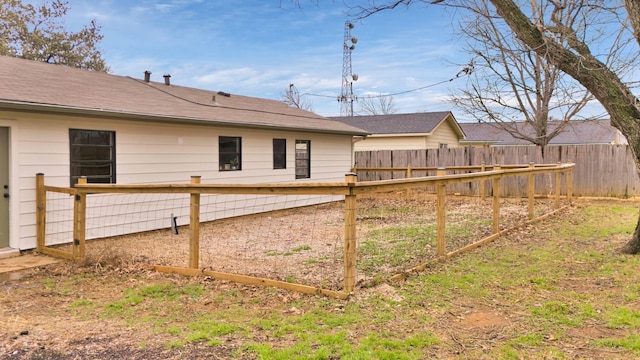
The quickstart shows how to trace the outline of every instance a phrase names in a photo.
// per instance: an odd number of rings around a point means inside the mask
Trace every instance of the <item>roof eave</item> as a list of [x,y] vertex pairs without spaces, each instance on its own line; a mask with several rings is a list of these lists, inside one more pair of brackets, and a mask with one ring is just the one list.
[[4,100],[0,102],[0,109],[13,111],[47,113],[52,114],[59,114],[78,115],[97,118],[106,118],[152,122],[158,122],[179,124],[216,125],[228,127],[235,127],[259,129],[282,129],[295,131],[324,133],[331,134],[340,134],[356,136],[367,136],[369,133],[363,130],[357,131],[305,127],[285,126],[277,124],[257,123],[241,123],[229,121],[198,118],[181,117],[119,111],[65,106],[9,101]]
[[450,125],[455,133],[458,135],[459,141],[466,138],[466,135],[461,127],[451,112],[449,112],[434,128],[434,129],[438,127],[443,123],[446,121],[449,122]]
[[424,136],[429,136],[433,134],[429,132],[430,133],[396,133],[376,134],[372,134],[368,136],[369,138],[374,137],[415,137],[419,136],[423,137]]

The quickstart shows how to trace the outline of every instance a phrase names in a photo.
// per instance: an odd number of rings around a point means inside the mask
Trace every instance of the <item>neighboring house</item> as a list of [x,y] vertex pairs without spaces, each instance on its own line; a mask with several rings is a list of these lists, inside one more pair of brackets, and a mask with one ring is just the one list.
[[352,140],[354,136],[367,136],[367,131],[299,109],[294,109],[279,101],[262,99],[172,85],[167,74],[161,82],[151,82],[151,73],[141,71],[142,79],[118,76],[9,57],[0,57],[0,184],[3,196],[0,200],[0,250],[35,248],[35,174],[44,173],[46,185],[65,187],[72,186],[80,176],[87,176],[88,182],[105,183],[188,183],[191,176],[201,176],[202,183],[244,183],[325,182],[343,181],[352,164]]
[[[558,135],[551,139],[549,145],[605,144],[627,144],[626,138],[622,135],[620,131],[611,125],[609,120],[570,120],[566,126]],[[530,142],[516,138],[510,133],[499,127],[489,123],[459,123],[466,135],[466,139],[460,141],[465,146],[503,146],[534,145]],[[517,123],[520,132],[533,136],[534,132],[531,126],[524,122]],[[550,128],[557,128],[559,121],[549,121]]]
[[464,132],[451,112],[426,112],[422,113],[396,114],[343,117],[331,117],[340,122],[366,130],[370,135],[355,144],[354,151],[391,150],[414,150],[434,148],[453,148],[461,146],[460,141],[466,137]]

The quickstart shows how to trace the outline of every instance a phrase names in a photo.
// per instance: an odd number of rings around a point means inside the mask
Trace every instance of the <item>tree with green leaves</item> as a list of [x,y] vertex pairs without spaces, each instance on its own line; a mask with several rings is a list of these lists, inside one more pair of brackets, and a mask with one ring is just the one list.
[[57,0],[37,6],[25,4],[20,0],[3,0],[0,4],[0,55],[16,57],[90,70],[108,72],[108,68],[97,45],[104,38],[100,33],[101,29],[94,20],[77,32],[66,31],[63,20],[70,8],[69,2]]
[[[611,124],[620,130],[627,139],[636,162],[636,166],[640,171],[640,103],[638,97],[632,90],[637,83],[629,76],[628,68],[613,66],[608,61],[609,54],[594,46],[591,40],[599,34],[613,34],[618,37],[626,37],[620,44],[626,48],[619,50],[634,56],[640,55],[640,0],[627,0],[623,2],[603,0],[538,0],[539,6],[545,5],[546,9],[541,15],[545,21],[536,21],[532,14],[513,0],[488,0],[495,12],[496,16],[502,19],[519,41],[550,64],[556,67],[576,80],[600,102],[610,116]],[[359,17],[365,17],[378,12],[416,4],[441,4],[455,6],[460,4],[454,0],[390,0],[376,3],[370,7],[358,7]],[[640,253],[640,216],[631,240],[620,250],[624,253],[635,254]],[[585,20],[576,23],[566,22],[566,18]]]

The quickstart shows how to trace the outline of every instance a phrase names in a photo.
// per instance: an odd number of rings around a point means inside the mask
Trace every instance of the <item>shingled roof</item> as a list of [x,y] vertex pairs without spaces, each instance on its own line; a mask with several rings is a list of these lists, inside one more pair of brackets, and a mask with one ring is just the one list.
[[[566,126],[558,135],[550,140],[550,145],[594,144],[627,144],[626,140],[618,130],[611,125],[609,120],[572,120],[565,124]],[[530,142],[520,139],[515,138],[508,132],[496,126],[489,123],[459,123],[467,136],[464,142],[483,142],[495,145],[531,145]],[[525,122],[516,123],[521,132],[533,136],[534,132],[532,127]],[[561,121],[549,121],[549,128],[555,128],[560,125]]]
[[442,112],[429,112],[398,114],[371,115],[342,117],[330,117],[346,124],[366,130],[374,135],[432,134],[440,124],[446,121],[450,121],[450,125],[458,134],[460,138],[464,138],[465,135],[450,111],[444,111]]
[[123,76],[119,76],[10,57],[0,56],[0,109],[65,113],[72,113],[87,116],[99,116],[138,120],[210,123],[221,125],[294,130],[357,135],[367,135],[366,131],[304,110],[292,108],[280,101],[250,97],[173,85]]

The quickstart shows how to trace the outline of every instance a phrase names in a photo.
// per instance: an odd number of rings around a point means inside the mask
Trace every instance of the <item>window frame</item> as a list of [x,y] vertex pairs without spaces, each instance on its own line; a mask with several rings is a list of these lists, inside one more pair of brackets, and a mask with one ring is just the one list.
[[287,169],[287,158],[286,153],[287,155],[286,138],[274,138],[272,142],[273,156],[273,169],[277,170],[280,169]]
[[[295,159],[296,163],[295,168],[295,179],[306,179],[311,178],[311,140],[296,139],[295,144]],[[306,151],[298,151],[299,147],[297,146],[302,144],[306,144]],[[307,155],[305,157],[300,155]],[[302,173],[304,170],[304,174]]]
[[[218,155],[219,171],[242,171],[242,138],[238,136],[218,136]],[[234,149],[230,151],[222,146],[228,143],[236,143],[233,147]]]
[[[86,177],[88,183],[108,183],[115,184],[117,180],[116,175],[116,132],[111,130],[99,130],[87,129],[69,128],[69,158],[70,186],[74,187],[80,177]],[[92,164],[97,168],[101,165],[107,165],[109,174],[89,174],[83,171],[83,164],[85,165],[85,169]],[[91,140],[99,139],[106,135],[107,143],[91,143]],[[96,157],[87,159],[82,157],[86,157],[88,151],[92,151]],[[74,142],[77,138],[89,140],[85,142]],[[103,159],[99,156],[107,154],[108,159]],[[97,135],[90,139],[90,134]],[[99,150],[107,148],[106,152]],[[99,181],[105,179],[108,181]]]

